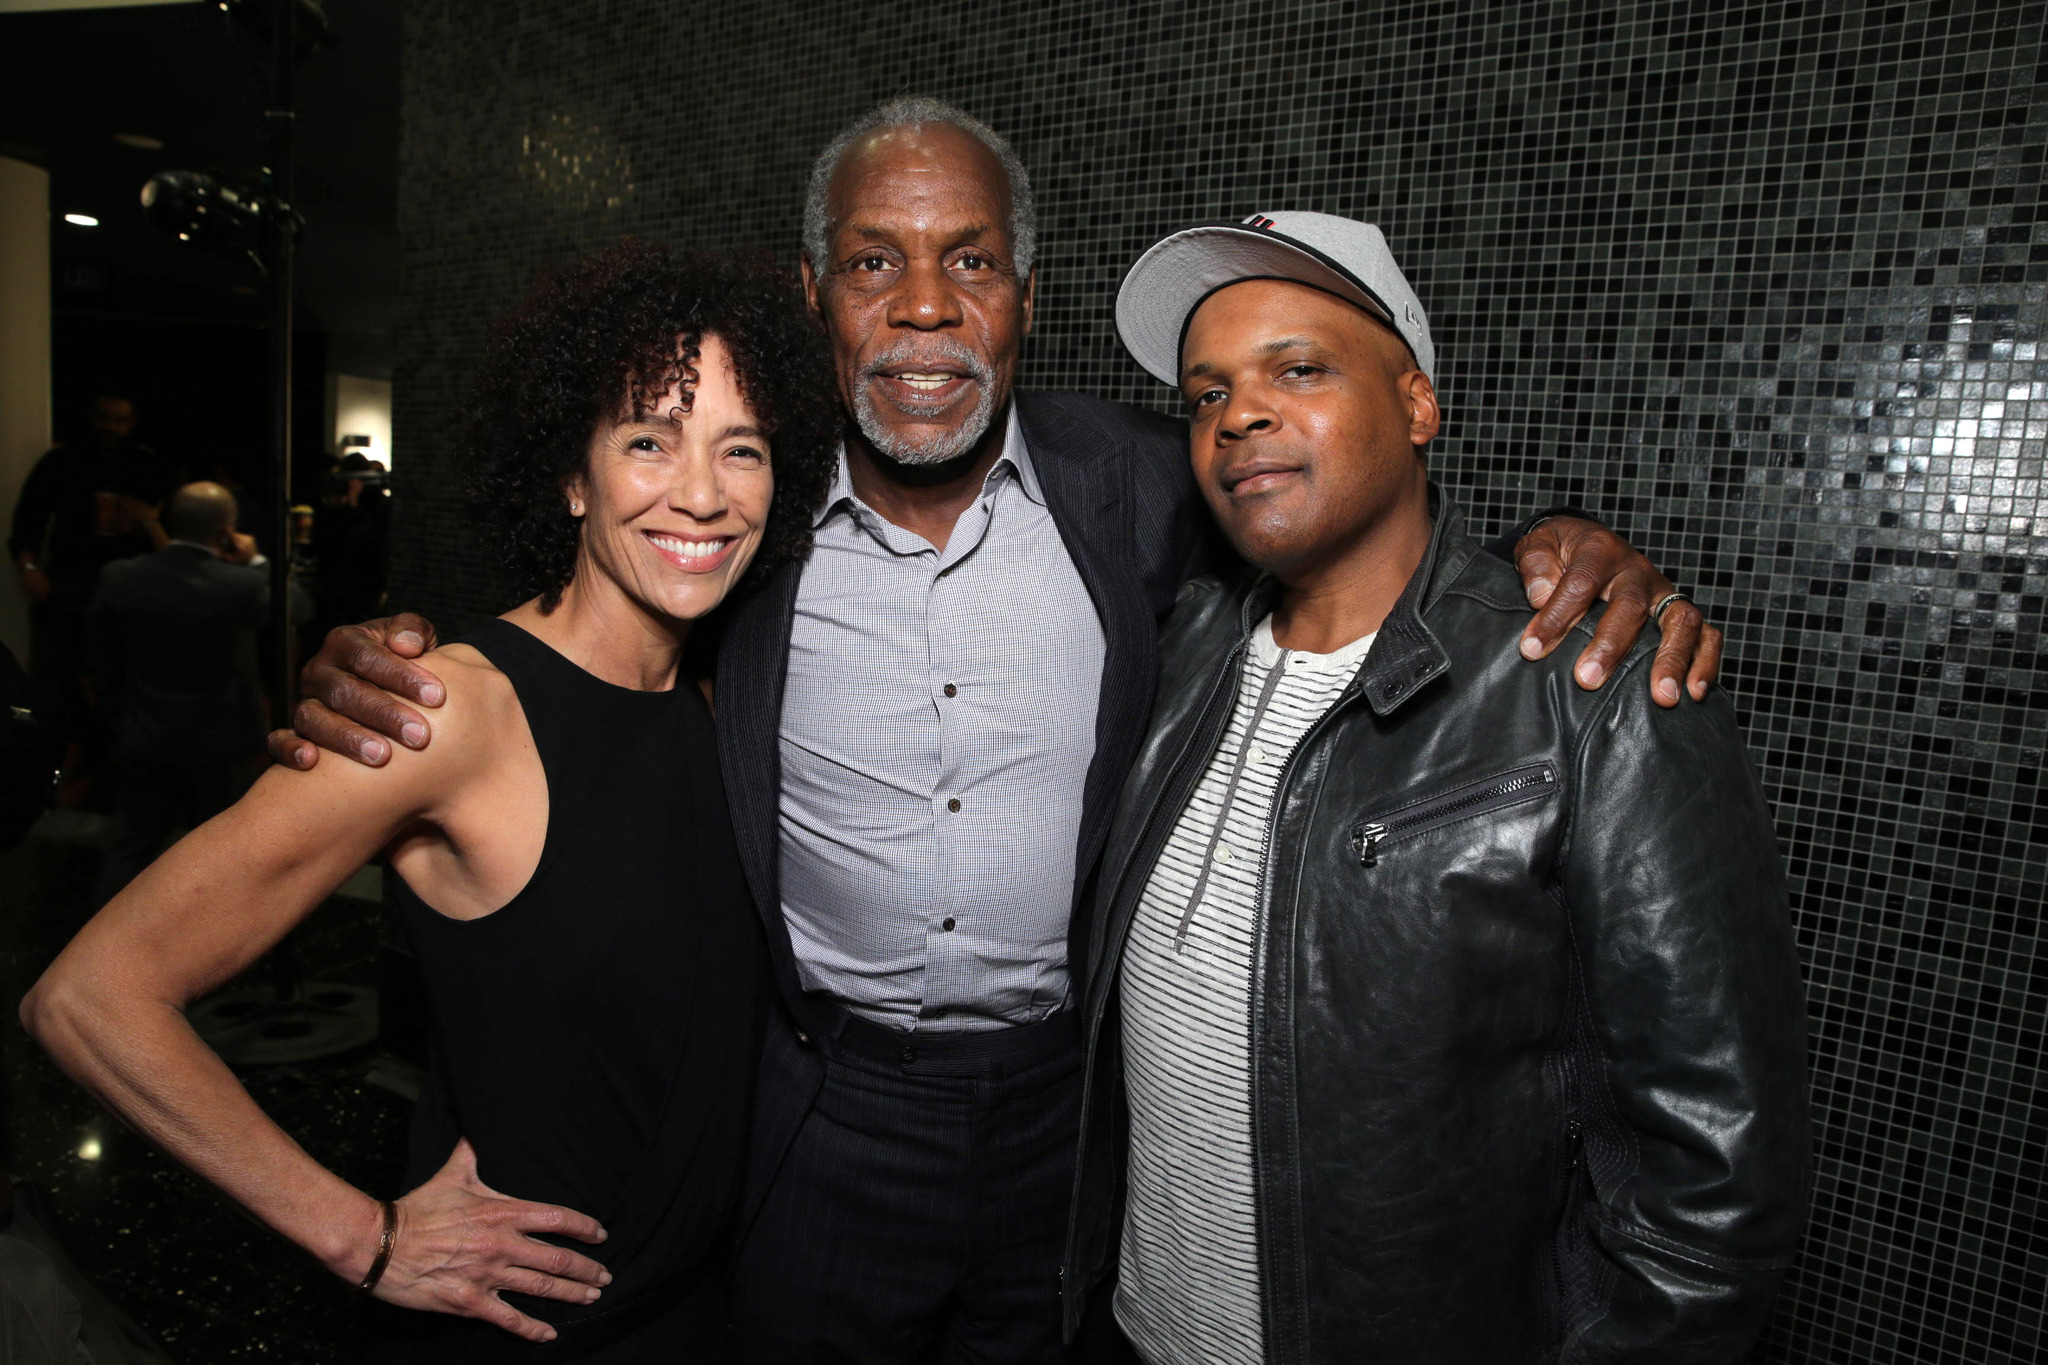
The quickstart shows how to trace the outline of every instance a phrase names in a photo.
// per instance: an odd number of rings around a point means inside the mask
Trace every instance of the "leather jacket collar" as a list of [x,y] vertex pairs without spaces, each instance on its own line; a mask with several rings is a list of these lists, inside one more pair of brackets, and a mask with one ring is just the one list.
[[[1389,716],[1451,666],[1450,654],[1423,618],[1427,608],[1478,551],[1467,535],[1463,512],[1431,480],[1428,493],[1433,530],[1421,562],[1387,616],[1353,686],[1377,715]],[[1256,624],[1274,609],[1282,587],[1270,573],[1260,570],[1249,573],[1239,587],[1241,636],[1247,641]]]

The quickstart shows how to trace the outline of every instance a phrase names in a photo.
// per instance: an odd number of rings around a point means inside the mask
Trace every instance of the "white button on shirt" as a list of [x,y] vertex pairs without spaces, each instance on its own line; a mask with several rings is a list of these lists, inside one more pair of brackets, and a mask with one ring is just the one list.
[[1033,1022],[1059,1009],[1068,994],[1067,943],[1085,779],[1093,755],[1105,639],[1094,605],[1048,510],[1012,405],[1002,455],[942,550],[875,513],[854,494],[843,454],[798,589],[781,725],[781,880],[783,907],[802,983],[865,1018],[897,1028],[954,1031]]

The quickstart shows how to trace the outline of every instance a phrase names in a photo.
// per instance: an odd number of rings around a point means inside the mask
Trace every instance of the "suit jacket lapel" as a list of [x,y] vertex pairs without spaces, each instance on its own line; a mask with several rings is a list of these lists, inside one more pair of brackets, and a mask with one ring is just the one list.
[[[1098,702],[1096,751],[1087,775],[1076,867],[1077,900],[1072,944],[1085,943],[1085,905],[1091,873],[1106,834],[1115,801],[1149,712],[1154,687],[1156,625],[1141,582],[1123,553],[1132,536],[1128,512],[1129,466],[1112,438],[1098,427],[1074,421],[1056,405],[1037,395],[1019,394],[1019,418],[1051,515],[1094,603],[1105,634],[1105,656]],[[1083,957],[1075,950],[1069,960],[1077,980]]]
[[780,567],[759,592],[739,607],[718,650],[715,694],[721,762],[729,806],[742,863],[774,958],[778,979],[794,997],[796,978],[788,933],[781,910],[779,888],[779,731],[797,592],[803,565],[798,561]]

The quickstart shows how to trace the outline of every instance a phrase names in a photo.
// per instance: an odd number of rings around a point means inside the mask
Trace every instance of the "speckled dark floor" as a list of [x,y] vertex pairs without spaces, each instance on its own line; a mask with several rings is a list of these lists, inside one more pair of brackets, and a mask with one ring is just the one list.
[[[46,1198],[57,1234],[79,1268],[160,1341],[179,1365],[248,1360],[290,1361],[313,1365],[344,1361],[355,1307],[347,1288],[291,1245],[241,1216],[215,1194],[113,1121],[41,1055],[15,1022],[14,1003],[81,921],[97,857],[89,848],[34,842],[0,857],[0,1124],[0,1166],[35,1182]],[[261,1105],[320,1161],[373,1192],[393,1192],[401,1175],[407,1100],[366,1080],[381,1055],[376,1045],[318,1063],[250,1069],[242,1076]],[[299,961],[325,980],[375,985],[378,911],[362,902],[335,899],[321,909],[287,942]]]

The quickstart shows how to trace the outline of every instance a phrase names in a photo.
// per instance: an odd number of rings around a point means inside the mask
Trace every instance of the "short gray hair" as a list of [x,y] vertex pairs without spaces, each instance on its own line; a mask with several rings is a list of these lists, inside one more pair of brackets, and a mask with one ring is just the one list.
[[1035,260],[1037,241],[1035,201],[1029,174],[1007,140],[984,123],[951,104],[929,96],[909,95],[890,100],[867,111],[837,133],[814,163],[804,207],[803,249],[821,277],[828,270],[830,229],[828,198],[831,181],[846,153],[857,140],[880,129],[941,124],[961,130],[979,141],[997,157],[1007,177],[1012,209],[1007,227],[1016,275],[1027,277]]

